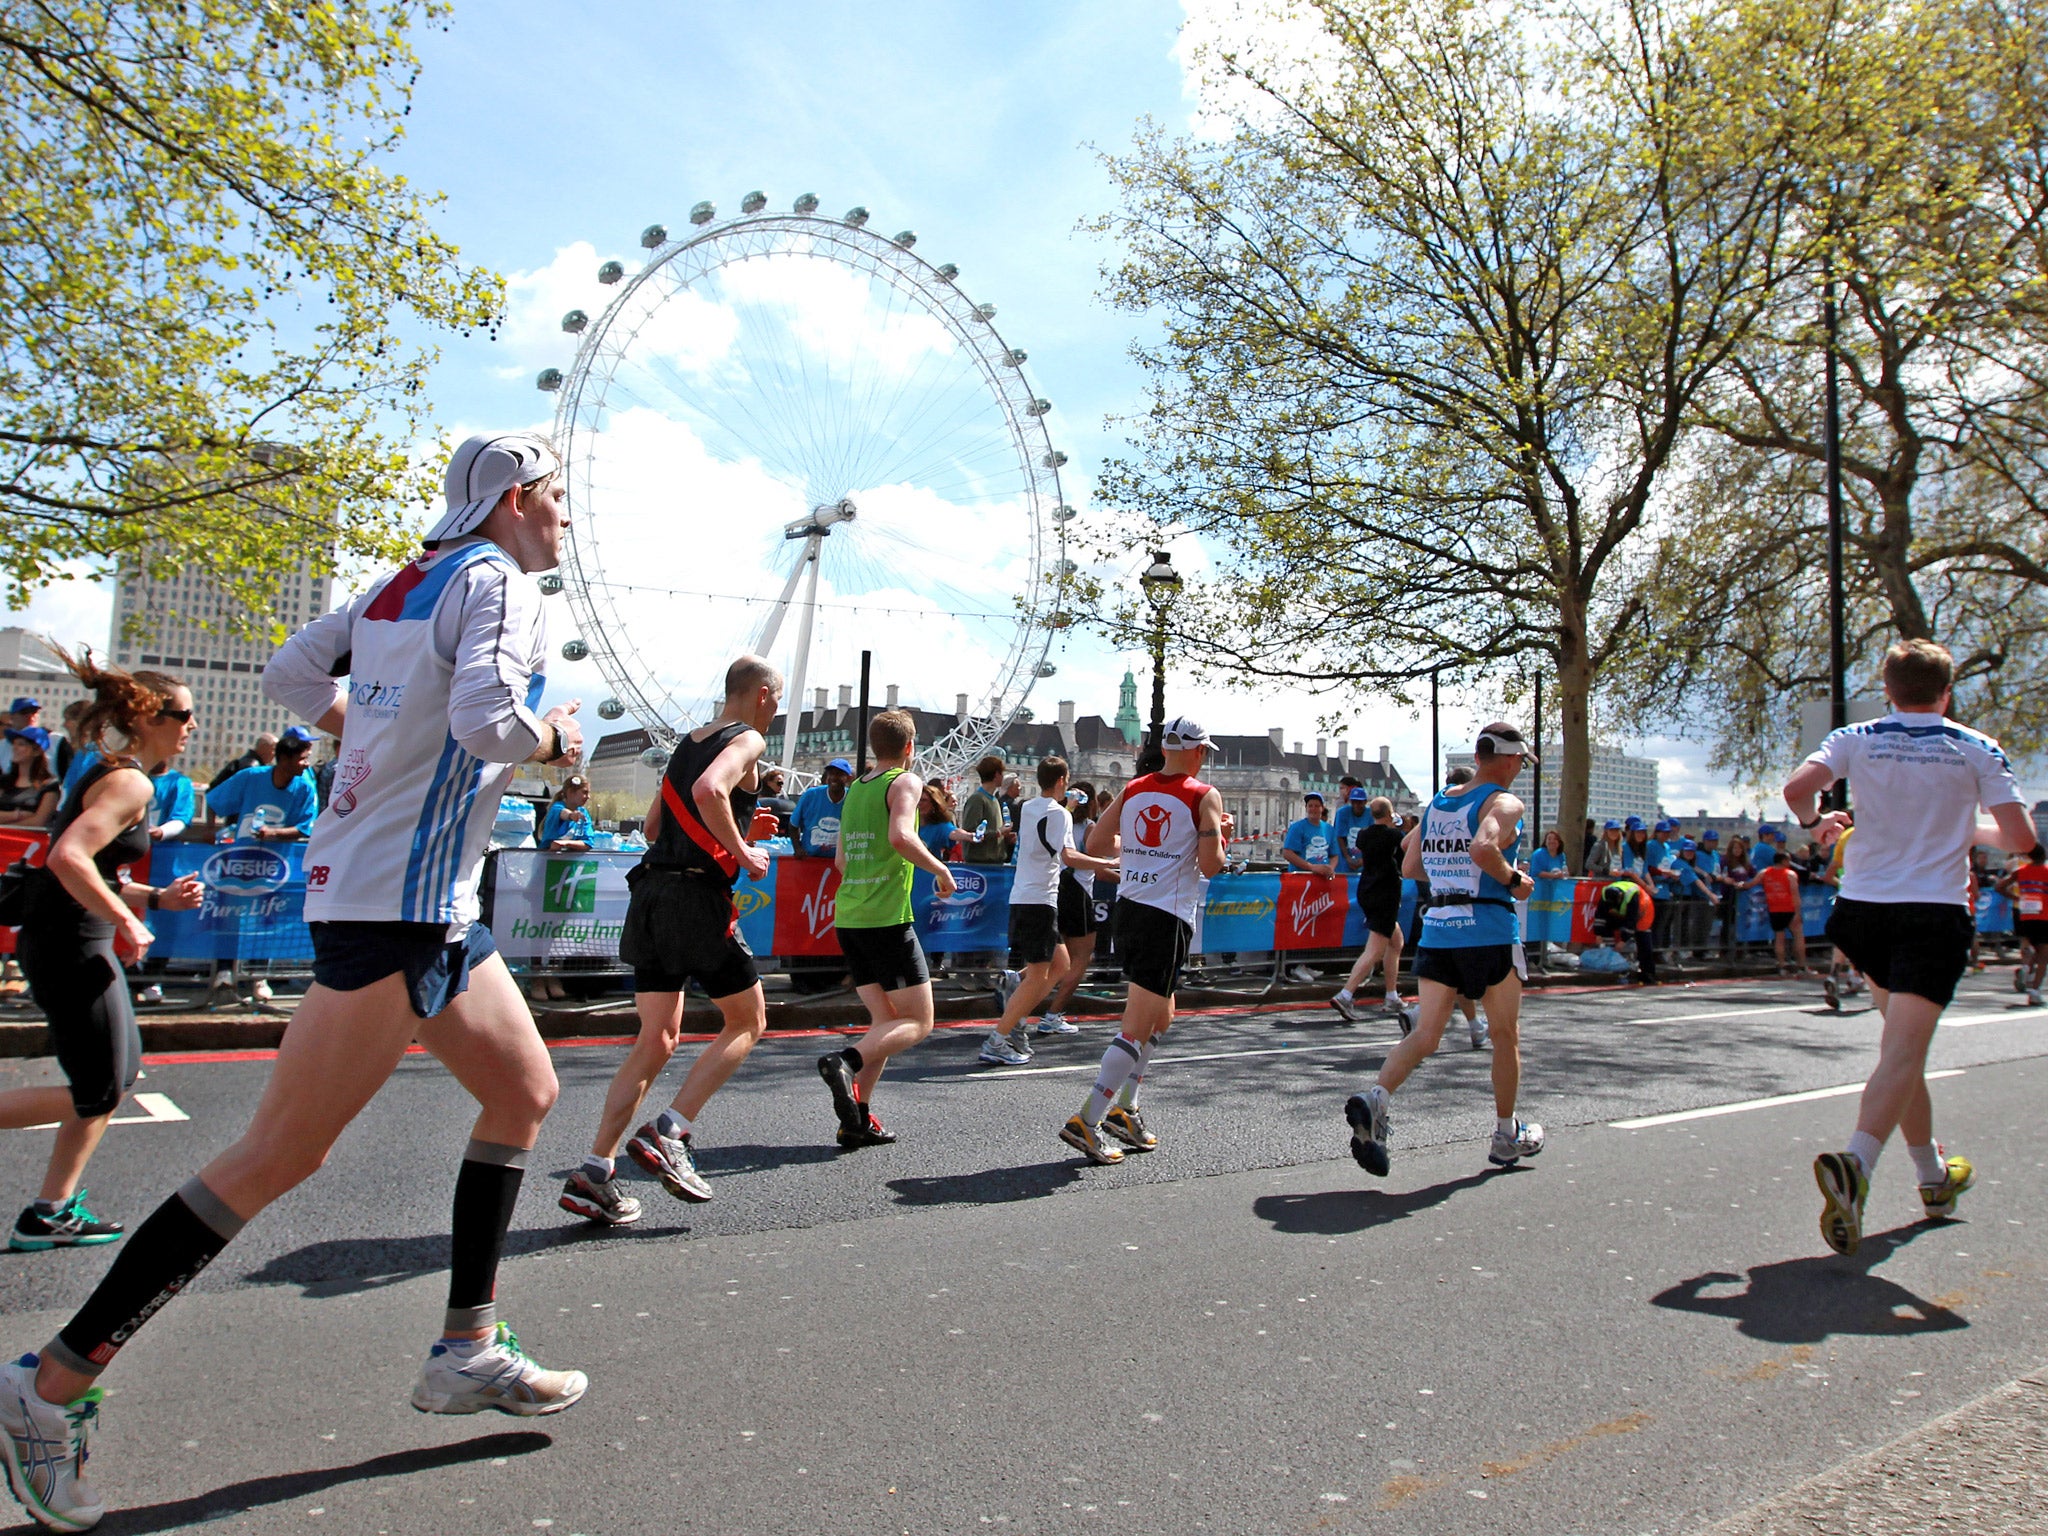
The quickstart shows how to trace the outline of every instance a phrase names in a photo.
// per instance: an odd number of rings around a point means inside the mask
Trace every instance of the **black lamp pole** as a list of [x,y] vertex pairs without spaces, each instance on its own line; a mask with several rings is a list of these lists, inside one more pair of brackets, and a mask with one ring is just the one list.
[[1140,577],[1141,588],[1155,615],[1151,643],[1153,670],[1151,713],[1147,744],[1154,751],[1161,750],[1165,717],[1165,659],[1168,609],[1181,590],[1183,580],[1173,568],[1167,551],[1155,549],[1151,563]]
[[1439,738],[1439,669],[1432,669],[1430,702],[1432,796],[1441,791],[1441,758]]
[[[1823,297],[1823,314],[1826,343],[1824,400],[1824,457],[1828,526],[1827,555],[1830,661],[1830,729],[1847,726],[1844,564],[1844,516],[1842,484],[1838,374],[1838,320],[1831,252],[1826,257]],[[1825,803],[1833,809],[1847,809],[1848,787],[1846,779],[1837,781]]]

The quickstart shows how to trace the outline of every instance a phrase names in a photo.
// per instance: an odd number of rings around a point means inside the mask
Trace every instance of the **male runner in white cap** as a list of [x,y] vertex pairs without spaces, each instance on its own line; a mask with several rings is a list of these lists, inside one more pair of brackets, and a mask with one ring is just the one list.
[[557,1094],[556,1075],[527,1007],[478,917],[477,881],[499,799],[519,762],[574,763],[582,747],[573,704],[536,716],[547,650],[541,598],[531,573],[556,566],[567,518],[558,457],[543,439],[520,432],[468,439],[447,470],[447,506],[419,558],[292,636],[265,667],[266,692],[342,743],[334,797],[316,824],[305,858],[315,980],[292,1020],[250,1128],[142,1223],[82,1308],[43,1351],[0,1368],[0,1443],[11,1488],[39,1521],[58,1530],[89,1529],[105,1511],[83,1478],[86,1433],[101,1399],[93,1381],[137,1331],[200,1273],[255,1214],[312,1174],[417,1038],[481,1104],[454,1189],[448,1311],[410,1400],[422,1412],[544,1414],[571,1407],[588,1389],[584,1373],[544,1370],[527,1357],[495,1309],[495,1276],[528,1153]]
[[1128,986],[1121,1029],[1105,1053],[1098,1079],[1084,1107],[1061,1128],[1059,1137],[1098,1165],[1120,1163],[1125,1152],[1101,1139],[1103,1129],[1134,1151],[1151,1151],[1159,1142],[1140,1117],[1135,1099],[1155,1044],[1172,1024],[1178,976],[1187,959],[1204,880],[1222,872],[1231,824],[1219,791],[1196,778],[1212,740],[1197,722],[1178,716],[1163,729],[1164,769],[1130,780],[1090,831],[1088,852],[1099,858],[1119,857],[1116,949]]

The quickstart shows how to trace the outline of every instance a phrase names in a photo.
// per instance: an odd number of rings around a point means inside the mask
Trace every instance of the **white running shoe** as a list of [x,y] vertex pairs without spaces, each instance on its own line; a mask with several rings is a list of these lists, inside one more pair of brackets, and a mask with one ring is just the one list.
[[1029,1051],[1020,1051],[1012,1042],[1011,1038],[993,1030],[984,1038],[978,1054],[980,1061],[996,1065],[1019,1066],[1027,1064],[1031,1058]]
[[572,1407],[588,1390],[588,1378],[580,1371],[559,1372],[543,1369],[525,1355],[509,1325],[499,1322],[493,1336],[473,1350],[456,1351],[443,1340],[433,1344],[410,1400],[416,1410],[430,1413],[461,1414],[492,1410],[519,1416],[547,1415]]
[[141,990],[137,995],[137,1002],[147,1004],[162,1004],[165,1000],[165,995],[160,985],[153,984]]
[[2031,989],[2026,994],[2026,1001],[2028,1006],[2037,1008],[2042,1006],[2042,992],[2037,989]]
[[273,991],[268,979],[259,978],[253,983],[251,995],[254,1001],[267,1003],[273,1000]]
[[1490,1024],[1483,1007],[1477,1007],[1469,1028],[1469,1034],[1471,1049],[1478,1050],[1487,1048],[1490,1043]]
[[1290,968],[1286,973],[1289,979],[1295,982],[1303,984],[1312,984],[1319,979],[1317,973],[1306,965],[1299,964]]
[[1329,998],[1328,1006],[1333,1010],[1347,1023],[1357,1023],[1360,1017],[1354,998],[1345,996],[1340,993]]
[[1070,1035],[1080,1033],[1079,1027],[1067,1019],[1064,1015],[1054,1012],[1044,1013],[1033,1030],[1034,1034],[1042,1036],[1053,1035]]
[[1532,1157],[1542,1152],[1546,1140],[1544,1130],[1539,1124],[1517,1120],[1512,1133],[1497,1130],[1493,1133],[1488,1160],[1498,1166],[1511,1167],[1522,1157]]
[[90,1426],[96,1418],[102,1391],[93,1387],[71,1405],[48,1404],[34,1389],[39,1357],[31,1353],[0,1368],[0,1445],[5,1449],[7,1482],[16,1497],[35,1519],[52,1530],[87,1531],[99,1522],[106,1510],[84,1478]]

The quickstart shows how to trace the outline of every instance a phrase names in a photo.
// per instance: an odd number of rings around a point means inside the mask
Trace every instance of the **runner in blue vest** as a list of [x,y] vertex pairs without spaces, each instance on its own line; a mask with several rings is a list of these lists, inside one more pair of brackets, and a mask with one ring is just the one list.
[[1492,1074],[1497,1119],[1489,1160],[1504,1168],[1543,1150],[1543,1128],[1516,1117],[1519,1082],[1519,1004],[1526,971],[1515,903],[1534,892],[1534,877],[1515,868],[1524,805],[1508,790],[1530,752],[1516,727],[1499,721],[1483,728],[1476,741],[1474,780],[1434,796],[1404,854],[1404,876],[1428,879],[1431,894],[1414,963],[1420,998],[1416,1026],[1387,1054],[1375,1086],[1346,1101],[1354,1158],[1375,1177],[1389,1173],[1390,1095],[1437,1046],[1459,997],[1483,1001],[1494,1039]]

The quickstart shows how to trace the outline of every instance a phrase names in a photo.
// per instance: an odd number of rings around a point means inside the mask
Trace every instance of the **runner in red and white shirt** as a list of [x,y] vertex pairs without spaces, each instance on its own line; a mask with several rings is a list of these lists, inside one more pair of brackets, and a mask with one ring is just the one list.
[[2029,1006],[2041,1006],[2044,975],[2048,975],[2048,851],[2036,843],[2017,866],[1998,881],[1995,887],[2013,903],[2015,933],[2022,946],[2022,964],[2014,970],[2014,989],[2025,993]]
[[1128,986],[1121,1030],[1105,1054],[1098,1079],[1083,1110],[1064,1125],[1059,1137],[1098,1164],[1120,1163],[1125,1152],[1102,1141],[1103,1129],[1135,1151],[1151,1151],[1159,1141],[1139,1117],[1135,1099],[1156,1039],[1171,1027],[1178,976],[1187,959],[1206,880],[1222,871],[1231,822],[1218,791],[1197,777],[1212,740],[1198,723],[1178,716],[1163,729],[1164,770],[1131,780],[1090,830],[1088,852],[1100,858],[1119,857],[1116,947]]

